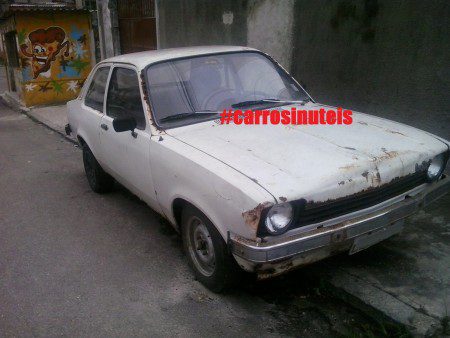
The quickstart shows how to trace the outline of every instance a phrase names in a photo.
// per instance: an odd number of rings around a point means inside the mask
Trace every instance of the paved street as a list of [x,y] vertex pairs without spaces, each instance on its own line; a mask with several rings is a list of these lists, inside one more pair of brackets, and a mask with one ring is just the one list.
[[241,287],[225,295],[216,295],[209,292],[194,280],[185,262],[178,235],[149,208],[120,186],[109,195],[98,195],[90,191],[84,175],[80,149],[58,134],[20,114],[0,105],[0,335],[13,336],[167,336],[236,336],[298,335],[306,334],[317,337],[378,329],[372,322],[341,303],[322,295],[318,282],[305,282],[309,271],[305,269],[262,284],[246,280]]

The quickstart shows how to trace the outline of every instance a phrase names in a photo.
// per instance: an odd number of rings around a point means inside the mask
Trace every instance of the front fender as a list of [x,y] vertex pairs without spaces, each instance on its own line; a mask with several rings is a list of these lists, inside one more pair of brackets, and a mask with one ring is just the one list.
[[168,135],[152,137],[150,150],[151,154],[151,170],[159,204],[167,218],[174,224],[176,223],[172,205],[175,199],[180,198],[194,205],[208,217],[225,239],[229,231],[249,239],[256,239],[256,230],[255,222],[249,222],[246,218],[247,212],[254,209],[263,204],[268,205],[276,202],[268,192],[245,176],[234,169],[212,157]]

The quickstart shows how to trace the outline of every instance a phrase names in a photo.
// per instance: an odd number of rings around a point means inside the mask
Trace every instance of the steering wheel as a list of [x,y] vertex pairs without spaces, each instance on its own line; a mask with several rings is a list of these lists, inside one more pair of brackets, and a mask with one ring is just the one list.
[[214,98],[217,99],[217,96],[221,95],[225,95],[225,94],[234,92],[235,90],[233,89],[225,88],[221,88],[214,91],[207,96],[203,101],[201,107],[206,110],[211,109],[217,109],[218,105],[220,107],[225,102],[229,100],[232,95],[226,95],[226,97],[220,101],[220,104],[218,104],[213,107],[209,107],[210,102],[213,101]]

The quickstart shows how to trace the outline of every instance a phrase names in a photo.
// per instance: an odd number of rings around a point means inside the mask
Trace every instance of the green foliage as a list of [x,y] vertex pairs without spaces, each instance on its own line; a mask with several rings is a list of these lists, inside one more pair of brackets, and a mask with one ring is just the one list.
[[24,44],[26,41],[26,31],[27,30],[23,29],[22,30],[18,32],[18,39],[19,45]]
[[53,88],[58,94],[61,93],[62,93],[62,85],[54,80],[52,80],[51,83],[53,87]]
[[72,60],[69,64],[69,66],[73,68],[80,74],[89,64],[89,62],[82,61],[80,58],[76,58],[78,59]]

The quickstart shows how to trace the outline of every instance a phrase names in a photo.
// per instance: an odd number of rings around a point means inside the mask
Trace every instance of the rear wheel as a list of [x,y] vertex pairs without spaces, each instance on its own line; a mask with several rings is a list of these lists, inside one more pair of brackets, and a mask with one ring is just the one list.
[[93,191],[97,193],[104,193],[112,191],[114,184],[114,179],[102,169],[100,165],[95,158],[89,147],[85,143],[83,146],[83,159],[84,167],[87,179],[90,186]]
[[220,292],[233,284],[237,271],[237,266],[232,257],[228,252],[225,242],[220,234],[209,220],[199,211],[192,206],[188,206],[183,210],[182,217],[182,232],[183,246],[190,265],[197,279],[210,290],[216,292]]

